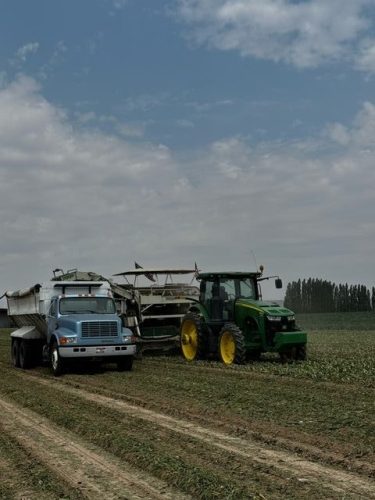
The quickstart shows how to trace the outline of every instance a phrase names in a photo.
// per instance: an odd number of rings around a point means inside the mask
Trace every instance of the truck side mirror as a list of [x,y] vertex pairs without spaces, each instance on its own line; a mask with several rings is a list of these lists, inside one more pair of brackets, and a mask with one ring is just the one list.
[[278,277],[275,281],[275,285],[277,289],[281,289],[282,287],[282,280],[279,278]]

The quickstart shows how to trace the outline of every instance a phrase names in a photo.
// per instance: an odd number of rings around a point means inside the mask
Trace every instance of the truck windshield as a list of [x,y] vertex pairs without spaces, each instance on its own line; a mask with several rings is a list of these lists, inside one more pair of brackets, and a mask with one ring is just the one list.
[[105,297],[70,297],[68,298],[62,298],[60,301],[59,310],[61,315],[70,314],[115,314],[116,312],[115,305],[113,299]]

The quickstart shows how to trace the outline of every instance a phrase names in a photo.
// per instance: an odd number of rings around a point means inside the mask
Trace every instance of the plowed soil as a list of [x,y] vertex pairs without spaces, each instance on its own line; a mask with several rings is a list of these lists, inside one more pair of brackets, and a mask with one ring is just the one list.
[[362,388],[353,384],[314,381],[286,375],[276,375],[264,369],[266,361],[247,366],[226,367],[217,362],[186,362],[180,357],[144,357],[134,363],[133,372],[120,374],[110,365],[99,368],[73,369],[60,378],[54,378],[47,366],[27,371],[14,368],[10,362],[8,334],[2,334],[0,348],[0,499],[169,499],[174,500],[193,499],[375,499],[374,406],[375,392],[373,387]]

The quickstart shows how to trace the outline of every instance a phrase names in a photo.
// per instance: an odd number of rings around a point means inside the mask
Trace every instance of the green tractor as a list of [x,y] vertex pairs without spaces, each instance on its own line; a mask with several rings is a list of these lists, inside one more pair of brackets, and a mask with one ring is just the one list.
[[193,301],[187,313],[182,319],[180,331],[182,354],[188,360],[196,360],[219,355],[224,364],[244,364],[247,360],[258,359],[263,352],[278,353],[283,360],[307,360],[307,334],[296,326],[294,312],[274,302],[261,301],[259,281],[275,278],[275,288],[282,288],[282,281],[278,276],[262,277],[263,268],[261,265],[258,272],[219,272],[201,273],[196,277],[200,283],[200,293],[199,300]]

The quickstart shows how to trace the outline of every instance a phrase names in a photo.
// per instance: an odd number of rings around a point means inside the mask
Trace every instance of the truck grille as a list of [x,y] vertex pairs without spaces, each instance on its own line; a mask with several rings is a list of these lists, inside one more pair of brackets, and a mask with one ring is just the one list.
[[82,322],[82,338],[93,338],[118,337],[117,321],[98,321],[96,322]]

